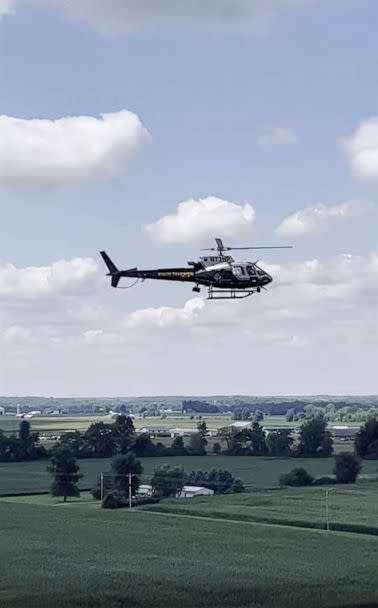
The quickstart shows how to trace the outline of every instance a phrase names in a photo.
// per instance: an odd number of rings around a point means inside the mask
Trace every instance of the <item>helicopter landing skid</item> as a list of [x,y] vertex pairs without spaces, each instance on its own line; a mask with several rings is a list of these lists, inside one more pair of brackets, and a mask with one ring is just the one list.
[[255,289],[248,290],[248,289],[215,289],[211,286],[209,286],[208,291],[208,300],[213,300],[236,299],[243,299],[248,297],[252,295],[258,291]]

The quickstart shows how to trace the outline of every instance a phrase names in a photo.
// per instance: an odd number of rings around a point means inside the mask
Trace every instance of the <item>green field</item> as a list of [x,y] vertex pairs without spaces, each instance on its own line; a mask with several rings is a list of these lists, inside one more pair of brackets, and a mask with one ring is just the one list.
[[0,589],[0,605],[9,608],[77,608],[146,608],[150,607],[211,608],[323,608],[377,606],[378,594],[376,575],[378,564],[378,538],[367,535],[319,531],[251,523],[181,517],[135,510],[105,511],[92,502],[53,503],[51,498],[37,498],[33,504],[22,504],[18,498],[11,503],[0,500],[0,558],[2,566]]
[[[256,492],[238,495],[222,495],[210,497],[199,497],[195,499],[167,500],[155,505],[149,505],[146,509],[165,513],[186,514],[196,516],[259,522],[325,527],[327,521],[326,512],[325,487],[313,487],[308,488],[290,488]],[[370,483],[353,486],[340,486],[328,488],[328,509],[330,526],[348,529],[359,529],[367,531],[375,529],[378,536],[378,483]]]
[[[199,457],[182,457],[146,458],[141,459],[144,469],[143,481],[148,482],[149,478],[155,467],[164,464],[178,465],[182,464],[187,472],[194,470],[208,470],[212,468],[229,469],[235,477],[240,477],[249,489],[255,489],[277,487],[280,474],[287,472],[296,466],[303,466],[314,476],[330,475],[334,464],[334,458],[322,459],[267,458],[249,457],[214,456]],[[6,463],[0,463],[0,494],[8,493],[35,492],[48,490],[51,482],[50,477],[46,470],[47,461],[34,461],[32,462]],[[79,462],[84,477],[81,481],[81,487],[92,487],[99,473],[109,469],[110,463],[109,459],[86,459]],[[361,477],[371,479],[378,477],[378,461],[364,461]]]

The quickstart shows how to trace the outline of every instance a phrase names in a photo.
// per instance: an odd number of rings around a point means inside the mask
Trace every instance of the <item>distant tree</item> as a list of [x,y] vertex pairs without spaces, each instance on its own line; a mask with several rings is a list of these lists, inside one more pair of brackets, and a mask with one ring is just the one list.
[[277,456],[284,457],[289,456],[291,452],[291,448],[293,444],[293,439],[290,434],[290,431],[286,429],[281,429],[279,430],[270,432],[267,436],[266,440],[266,444],[269,455],[273,456]]
[[63,433],[59,441],[60,445],[68,448],[71,450],[75,457],[83,457],[87,456],[86,445],[83,434],[78,431],[74,431]]
[[371,416],[355,435],[355,451],[357,455],[363,458],[378,458],[378,418]]
[[336,455],[335,460],[335,466],[333,471],[336,477],[336,481],[339,483],[355,483],[356,480],[361,470],[361,463],[359,458],[353,454],[348,452],[343,452]]
[[304,457],[327,457],[331,455],[333,451],[333,442],[331,434],[327,429],[327,422],[323,415],[319,415],[304,422],[300,428],[300,437],[298,449],[298,455]]
[[112,483],[114,491],[120,494],[123,494],[127,497],[129,493],[129,485],[130,473],[131,475],[131,492],[133,497],[138,489],[140,482],[139,477],[143,471],[142,463],[136,458],[134,452],[130,452],[113,457],[111,463],[111,469]]
[[176,456],[180,456],[188,454],[187,453],[187,449],[185,448],[184,441],[182,436],[178,436],[173,439],[171,446],[171,451],[172,455]]
[[215,442],[213,445],[213,450],[214,454],[219,455],[221,452],[221,446],[219,442]]
[[56,497],[63,496],[65,503],[68,497],[76,497],[80,496],[80,492],[77,483],[82,476],[79,472],[80,469],[73,454],[69,448],[60,446],[53,451],[50,459],[50,463],[47,468],[53,477],[53,482],[50,491],[51,495]]
[[135,434],[135,430],[133,422],[130,416],[121,415],[117,417],[113,426],[113,433],[115,448],[116,453],[125,454],[130,451],[134,442]]
[[254,412],[253,419],[255,422],[259,422],[263,420],[264,418],[264,414],[261,410],[257,410]]
[[250,439],[251,453],[256,456],[259,455],[263,455],[267,453],[266,439],[264,429],[257,423],[259,422],[254,422],[250,431]]
[[98,422],[90,425],[88,429],[85,432],[83,437],[85,444],[85,448],[89,456],[94,457],[109,457],[113,455],[115,451],[115,443],[113,431],[113,425],[102,422]]
[[137,457],[152,457],[158,455],[158,450],[156,445],[151,439],[147,433],[143,433],[136,436],[134,441],[132,445],[132,450]]
[[197,424],[197,428],[202,437],[205,437],[207,433],[207,425],[205,420],[200,420]]
[[12,459],[13,452],[11,443],[10,438],[7,437],[4,432],[0,430],[0,462],[4,462],[8,461]]
[[189,448],[191,454],[201,456],[206,455],[206,448],[207,442],[206,438],[202,436],[202,434],[197,432],[190,435]]
[[288,409],[286,413],[286,420],[287,422],[291,422],[295,420],[295,410],[293,409]]
[[180,493],[184,485],[184,477],[185,475],[183,467],[172,467],[169,465],[161,465],[155,469],[154,474],[151,480],[151,483],[154,494],[160,497],[166,497],[175,496]]
[[16,449],[16,460],[30,460],[35,459],[45,454],[44,448],[38,446],[39,438],[39,434],[35,432],[31,432],[31,428],[30,423],[26,420],[22,420],[20,424],[17,444]]
[[312,476],[302,467],[298,467],[286,474],[281,475],[280,480],[280,485],[283,486],[295,486],[295,487],[312,485],[314,480]]

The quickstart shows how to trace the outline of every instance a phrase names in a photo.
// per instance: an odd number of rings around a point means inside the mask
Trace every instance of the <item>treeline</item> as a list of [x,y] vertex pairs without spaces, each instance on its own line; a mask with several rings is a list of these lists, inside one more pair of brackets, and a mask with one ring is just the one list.
[[20,424],[18,435],[13,435],[7,436],[4,432],[0,430],[0,462],[20,461],[35,460],[47,457],[47,452],[43,446],[39,445],[39,432],[31,432],[30,423],[23,419]]

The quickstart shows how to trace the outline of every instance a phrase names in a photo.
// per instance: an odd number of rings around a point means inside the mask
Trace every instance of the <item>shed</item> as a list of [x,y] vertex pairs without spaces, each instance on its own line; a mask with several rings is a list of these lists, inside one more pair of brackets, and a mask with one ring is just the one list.
[[185,485],[182,490],[178,497],[181,498],[192,498],[198,496],[210,496],[214,494],[214,491],[211,489],[199,486],[195,486]]

